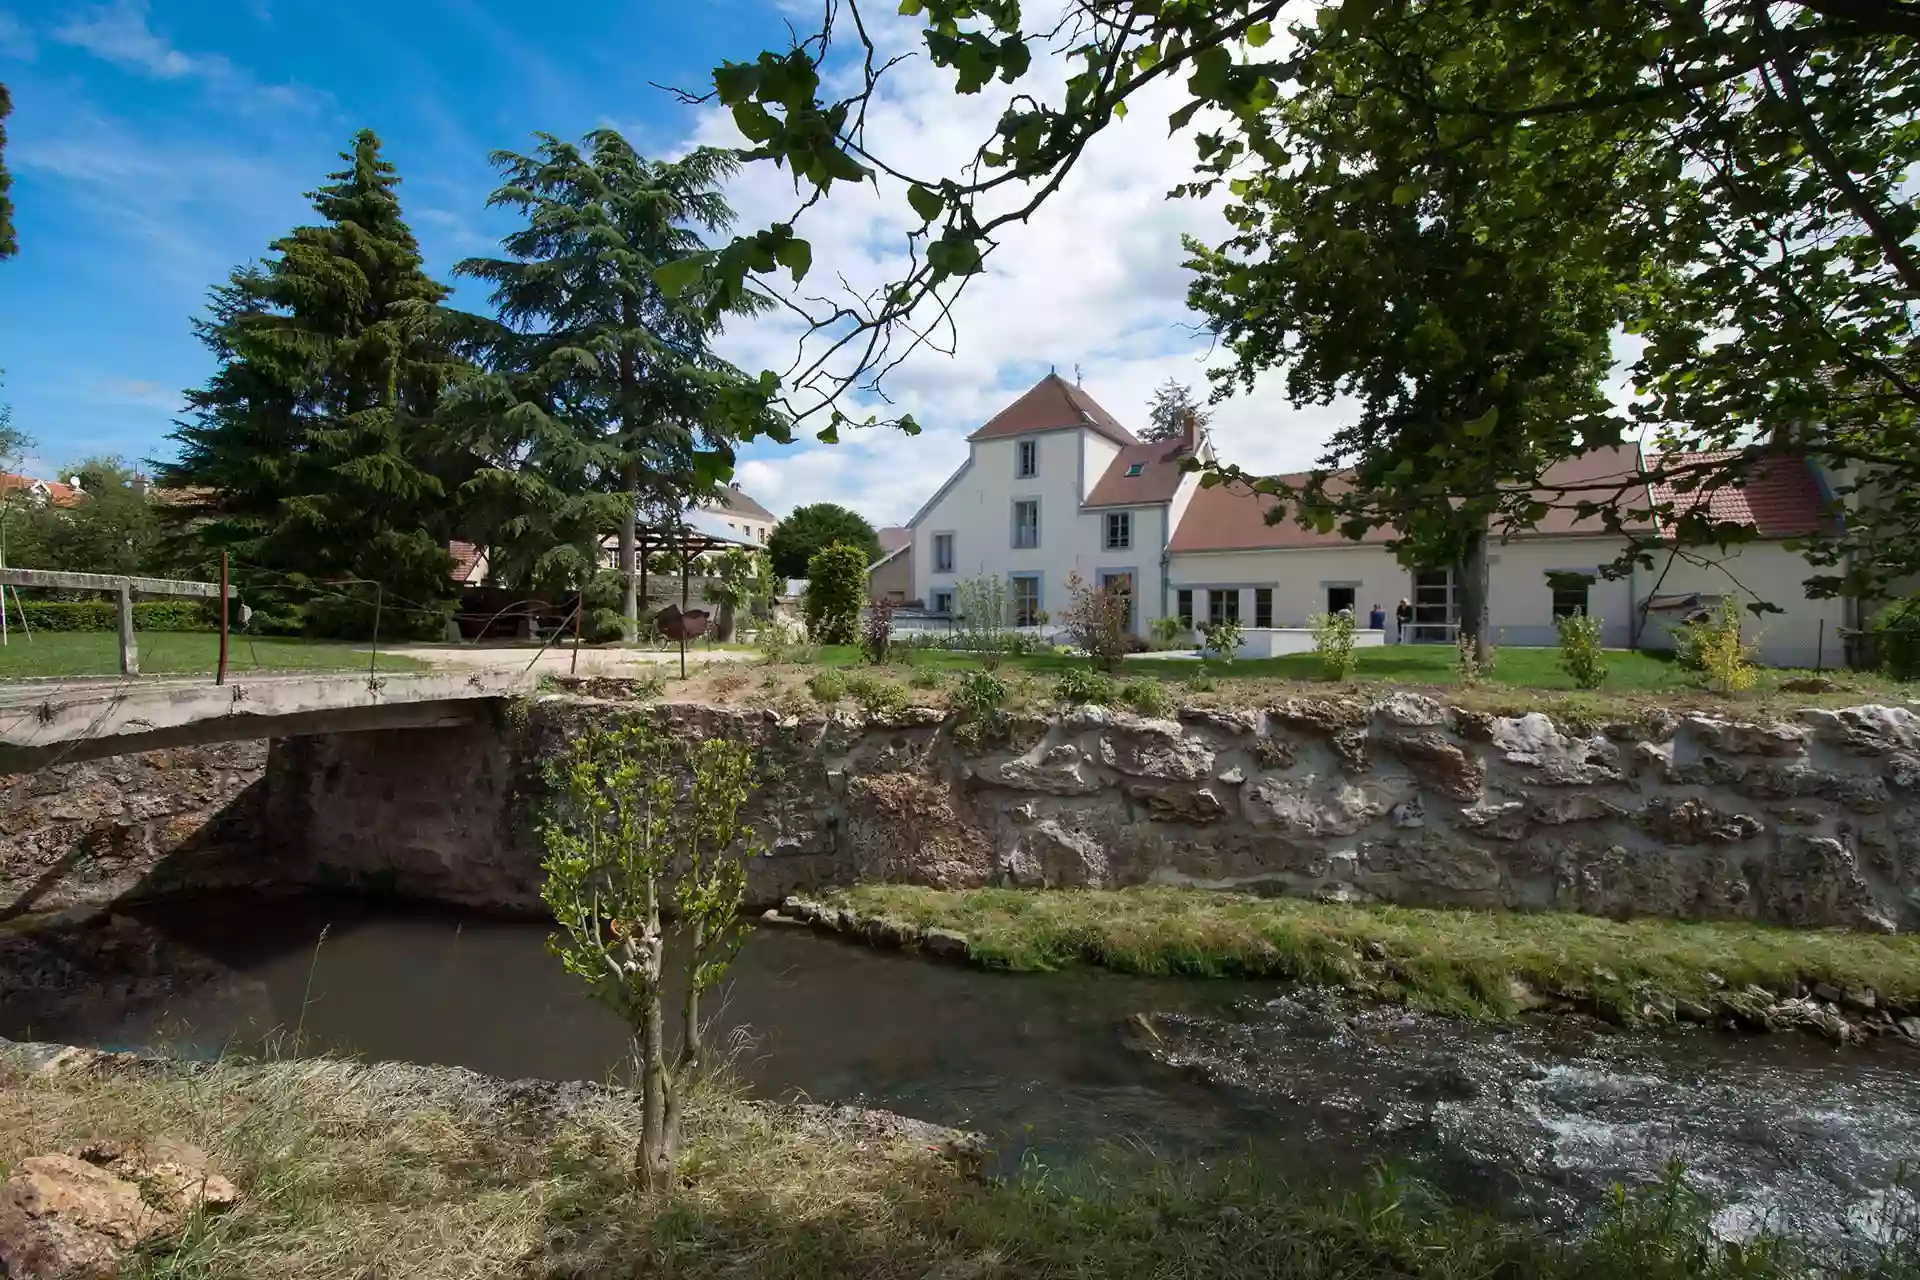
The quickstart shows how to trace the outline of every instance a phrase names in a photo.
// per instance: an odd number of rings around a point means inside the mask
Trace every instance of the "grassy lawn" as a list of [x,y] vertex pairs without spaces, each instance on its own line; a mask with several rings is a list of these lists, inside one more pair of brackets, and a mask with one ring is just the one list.
[[[1274,658],[1237,660],[1230,663],[1142,657],[1125,660],[1122,677],[1145,675],[1185,681],[1199,669],[1215,680],[1257,679],[1322,682],[1315,655],[1307,653]],[[1404,645],[1357,650],[1357,681],[1442,686],[1458,684],[1452,646]],[[1673,663],[1668,655],[1634,651],[1608,651],[1606,693],[1643,693],[1699,689],[1698,675]],[[1573,691],[1577,686],[1561,668],[1558,648],[1501,647],[1490,683],[1520,688]],[[1002,660],[1004,669],[1050,675],[1088,664],[1084,658],[1050,653],[1013,655]],[[905,650],[912,666],[960,670],[981,665],[974,654],[953,650],[914,648]],[[815,651],[816,662],[832,666],[853,666],[865,661],[858,647],[824,646]],[[1780,681],[1810,673],[1767,669],[1762,672],[1759,688],[1776,687]],[[1876,682],[1878,678],[1866,673],[1830,672],[1852,683]]]
[[[85,632],[39,632],[29,641],[16,630],[0,650],[0,680],[35,677],[112,676],[120,674],[118,634]],[[367,669],[371,656],[364,646],[347,643],[275,638],[248,639],[236,636],[230,640],[229,671],[233,673]],[[217,666],[219,637],[211,633],[145,632],[136,636],[140,669],[143,675],[213,673]],[[377,664],[383,670],[421,670],[426,664],[398,654],[381,653]]]
[[866,884],[831,897],[856,912],[965,934],[971,961],[987,967],[1037,971],[1083,961],[1142,975],[1276,977],[1337,985],[1422,1007],[1473,1017],[1506,1017],[1517,1010],[1513,981],[1596,1008],[1627,1022],[1641,1020],[1646,989],[1707,1006],[1721,989],[1752,985],[1790,995],[1803,978],[1854,988],[1873,987],[1890,1007],[1920,1007],[1920,937],[1794,930],[1740,922],[1617,921],[1581,915],[1360,906],[1183,889],[943,891],[906,886]]
[[1920,1273],[1914,1227],[1898,1225],[1871,1265],[1764,1236],[1738,1249],[1720,1248],[1711,1231],[1711,1203],[1679,1183],[1622,1191],[1577,1238],[1557,1240],[1527,1221],[1500,1221],[1450,1204],[1401,1176],[1350,1194],[1290,1185],[1252,1159],[1211,1168],[1115,1155],[1064,1173],[1036,1165],[1009,1179],[983,1178],[897,1134],[874,1134],[801,1108],[751,1103],[724,1087],[697,1090],[684,1115],[685,1148],[673,1186],[648,1195],[629,1177],[640,1104],[620,1091],[595,1092],[558,1111],[518,1100],[496,1082],[400,1066],[329,1061],[219,1062],[194,1072],[106,1064],[41,1075],[0,1053],[0,1169],[33,1154],[78,1150],[92,1140],[170,1137],[198,1144],[241,1193],[232,1209],[165,1231],[130,1257],[122,1276],[305,1280],[379,1276],[437,1280],[483,1276],[601,1278],[656,1276],[692,1280],[1206,1280],[1399,1278],[1405,1280],[1767,1280],[1817,1276],[1910,1280]]

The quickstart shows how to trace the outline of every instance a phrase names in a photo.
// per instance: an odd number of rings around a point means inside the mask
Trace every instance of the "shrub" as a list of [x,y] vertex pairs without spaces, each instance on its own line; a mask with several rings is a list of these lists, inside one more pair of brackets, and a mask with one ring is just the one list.
[[1117,692],[1114,680],[1099,671],[1075,667],[1062,673],[1055,686],[1055,700],[1067,706],[1092,705],[1109,706],[1115,702]]
[[1006,627],[1009,611],[1007,582],[1002,578],[985,574],[960,580],[955,587],[955,601],[959,624],[953,632],[953,646],[985,654],[1007,652],[1010,640],[1019,638]]
[[909,677],[909,684],[915,688],[925,690],[940,689],[945,683],[945,673],[938,668],[927,666],[921,666],[914,669]]
[[1697,649],[1705,683],[1708,688],[1723,694],[1735,693],[1752,687],[1757,678],[1757,668],[1753,661],[1755,648],[1744,643],[1741,632],[1742,622],[1738,604],[1730,597],[1722,600],[1718,612],[1697,625]]
[[812,697],[823,706],[832,707],[848,694],[846,677],[836,669],[829,668],[817,672],[808,679],[807,688]]
[[843,681],[845,692],[870,716],[896,716],[905,709],[908,702],[905,689],[897,683],[866,671],[853,671],[846,674]]
[[867,556],[861,549],[844,543],[835,543],[816,553],[809,562],[809,576],[804,603],[804,611],[810,639],[822,644],[851,645],[859,639],[861,608],[866,596],[867,578]]
[[1349,680],[1357,666],[1355,651],[1356,618],[1351,611],[1342,610],[1334,613],[1317,613],[1308,619],[1314,638],[1314,649],[1324,679],[1337,682]]
[[1920,596],[1914,596],[1890,605],[1873,620],[1872,629],[1875,639],[1876,657],[1880,670],[1891,678],[1903,681],[1920,680]]
[[1070,603],[1061,615],[1061,625],[1069,640],[1105,672],[1117,670],[1126,654],[1134,651],[1135,638],[1131,630],[1132,595],[1108,585],[1097,585],[1082,579],[1077,571],[1069,573],[1066,583]]
[[[645,1104],[633,1169],[642,1188],[663,1189],[675,1183],[681,1098],[709,1066],[702,1037],[700,996],[722,978],[741,941],[740,905],[747,885],[745,861],[761,851],[754,832],[741,818],[754,790],[752,753],[745,745],[719,738],[679,744],[639,721],[615,730],[592,730],[570,742],[547,771],[551,799],[540,828],[544,848],[542,896],[558,925],[549,947],[626,1025]],[[678,1051],[667,1043],[664,991],[670,977],[678,979]],[[670,911],[679,926],[668,931],[663,918]]]
[[1477,686],[1490,677],[1494,669],[1493,648],[1487,645],[1487,657],[1483,660],[1480,655],[1479,647],[1468,633],[1463,630],[1457,633],[1455,644],[1456,654],[1454,669],[1458,682],[1465,687]]
[[1195,694],[1215,692],[1216,687],[1215,682],[1210,672],[1203,666],[1197,666],[1187,678],[1185,682],[1188,691]]
[[760,627],[755,636],[755,643],[763,662],[769,665],[777,665],[795,659],[797,650],[801,647],[801,638],[795,626],[788,620],[776,616],[769,619]]
[[1148,626],[1153,647],[1168,650],[1190,647],[1192,628],[1173,615],[1154,618]]
[[1205,648],[1221,661],[1231,662],[1236,656],[1241,643],[1242,633],[1240,625],[1236,621],[1223,620],[1207,624],[1202,630]]
[[885,664],[891,653],[893,617],[897,605],[889,598],[874,598],[869,601],[860,622],[860,644],[868,662],[876,665]]
[[1005,706],[1010,692],[1007,683],[989,671],[968,669],[961,672],[950,701],[957,713],[956,735],[965,745],[978,746],[987,735],[1000,732],[1005,726]]
[[749,678],[744,671],[731,667],[715,675],[713,683],[716,692],[725,700],[745,687]]
[[[53,632],[115,632],[118,628],[117,602],[110,599],[75,601],[15,600],[9,596],[6,605],[12,625],[17,625],[22,611],[31,630]],[[134,627],[138,631],[163,632],[205,632],[218,630],[217,604],[188,600],[134,602],[132,607]]]
[[1561,666],[1580,689],[1595,689],[1603,685],[1608,673],[1601,644],[1602,620],[1588,615],[1583,609],[1558,618],[1556,623],[1559,639]]
[[1172,699],[1162,680],[1146,677],[1139,677],[1128,681],[1120,688],[1119,695],[1122,703],[1141,715],[1156,718],[1164,718],[1172,709]]

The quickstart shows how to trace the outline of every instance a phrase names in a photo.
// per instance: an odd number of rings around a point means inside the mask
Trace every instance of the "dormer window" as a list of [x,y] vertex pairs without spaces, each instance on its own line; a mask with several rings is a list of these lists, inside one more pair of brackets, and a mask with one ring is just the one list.
[[1134,463],[1129,466],[1125,474],[1126,478],[1133,478],[1138,477],[1143,473],[1144,467],[1144,463]]

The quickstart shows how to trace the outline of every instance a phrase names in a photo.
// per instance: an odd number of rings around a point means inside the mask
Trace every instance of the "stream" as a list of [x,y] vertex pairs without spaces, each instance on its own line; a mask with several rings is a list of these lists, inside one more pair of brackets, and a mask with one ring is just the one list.
[[[1839,1049],[1805,1035],[1735,1036],[1694,1028],[1634,1035],[1570,1016],[1488,1028],[1386,1008],[1356,1009],[1273,983],[1148,981],[1089,969],[1042,975],[995,974],[866,949],[784,926],[756,930],[711,1007],[736,1068],[761,1095],[874,1105],[991,1135],[1003,1170],[1034,1159],[1060,1168],[1102,1149],[1205,1161],[1254,1153],[1303,1185],[1347,1185],[1384,1160],[1400,1162],[1455,1195],[1561,1225],[1574,1220],[1619,1181],[1650,1181],[1674,1157],[1720,1202],[1719,1227],[1737,1238],[1764,1226],[1860,1243],[1878,1237],[1912,1197],[1888,1190],[1904,1166],[1920,1162],[1920,1052],[1894,1044]],[[207,1055],[296,1039],[302,1050],[455,1065],[508,1077],[604,1079],[620,1072],[625,1043],[619,1026],[546,951],[542,924],[355,899],[203,899],[121,911],[92,970],[76,955],[96,943],[65,936],[40,941],[31,981],[16,970],[22,947],[0,948],[0,1036]]]

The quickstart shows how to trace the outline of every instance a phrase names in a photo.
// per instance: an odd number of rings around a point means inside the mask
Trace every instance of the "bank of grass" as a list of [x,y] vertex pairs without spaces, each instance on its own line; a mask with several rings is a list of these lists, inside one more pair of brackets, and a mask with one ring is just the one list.
[[1645,1018],[1650,994],[1708,1004],[1716,991],[1754,986],[1790,996],[1802,980],[1875,990],[1890,1007],[1920,1008],[1920,937],[1787,929],[1740,922],[1618,921],[1580,915],[1365,906],[1184,889],[945,891],[898,885],[864,885],[837,893],[832,900],[859,913],[963,933],[974,964],[1027,972],[1087,962],[1133,974],[1205,977],[1271,977],[1332,984],[1442,1012],[1478,1018],[1510,1017],[1527,1002],[1527,991],[1567,999],[1630,1023]]
[[1293,1190],[1249,1162],[1209,1171],[1138,1159],[1098,1163],[1074,1174],[983,1180],[912,1145],[712,1090],[692,1101],[679,1186],[658,1196],[636,1192],[627,1178],[637,1105],[627,1094],[599,1093],[557,1116],[494,1081],[444,1089],[419,1069],[322,1061],[36,1076],[0,1058],[0,1165],[100,1138],[181,1137],[201,1145],[243,1193],[237,1207],[149,1245],[123,1273],[129,1276],[317,1280],[345,1277],[678,1277],[684,1280],[785,1280],[1036,1277],[1171,1280],[1392,1276],[1439,1280],[1665,1280],[1668,1276],[1760,1280],[1819,1274],[1909,1280],[1920,1272],[1910,1223],[1868,1271],[1787,1241],[1762,1239],[1736,1251],[1719,1248],[1710,1231],[1710,1204],[1677,1181],[1625,1195],[1575,1244],[1449,1205],[1409,1183],[1386,1177],[1347,1197]]
[[[0,650],[0,680],[46,677],[117,676],[121,672],[118,634],[79,632],[36,632],[29,641],[16,627]],[[367,670],[373,656],[366,645],[294,639],[233,637],[229,646],[229,672],[240,673],[334,670]],[[219,636],[210,633],[146,632],[137,634],[138,659],[142,675],[209,674],[217,670]],[[422,670],[426,664],[399,654],[380,653],[376,661],[380,670]]]

